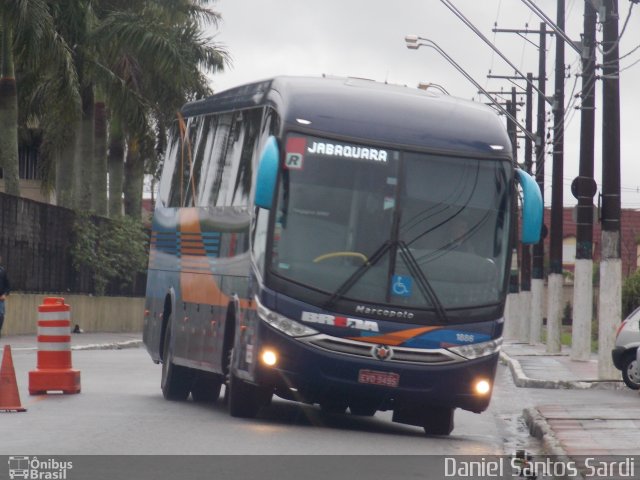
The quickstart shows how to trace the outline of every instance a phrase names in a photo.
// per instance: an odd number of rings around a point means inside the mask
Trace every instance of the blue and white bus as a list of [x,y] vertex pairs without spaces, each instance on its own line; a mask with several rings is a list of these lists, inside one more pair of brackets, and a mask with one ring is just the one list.
[[315,405],[327,411],[373,416],[376,411],[393,410],[393,421],[419,426],[428,434],[450,434],[455,409],[484,412],[490,400],[502,336],[511,254],[515,244],[513,223],[519,221],[515,197],[522,194],[521,242],[537,243],[542,221],[542,199],[536,181],[515,166],[510,142],[500,118],[486,106],[410,88],[348,78],[278,77],[225,91],[184,106],[171,132],[153,221],[143,340],[153,360],[162,364],[162,393],[170,400],[216,401],[223,385],[230,415],[252,418],[276,396]]

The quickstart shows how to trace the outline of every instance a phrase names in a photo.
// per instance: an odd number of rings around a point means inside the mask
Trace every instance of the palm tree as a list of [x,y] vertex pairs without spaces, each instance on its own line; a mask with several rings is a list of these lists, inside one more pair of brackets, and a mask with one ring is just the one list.
[[[207,92],[206,79],[200,68],[210,71],[221,70],[227,60],[226,52],[203,34],[197,20],[203,18],[216,22],[219,15],[203,7],[195,6],[187,1],[162,1],[158,2],[107,0],[89,2],[85,0],[64,0],[66,15],[58,15],[65,23],[63,30],[75,46],[74,53],[81,88],[82,112],[76,125],[74,207],[80,209],[92,208],[105,213],[106,193],[104,183],[107,173],[106,164],[111,168],[110,196],[113,200],[109,210],[116,214],[120,211],[118,191],[126,193],[126,213],[139,216],[145,165],[137,164],[155,158],[154,135],[165,112],[175,112],[185,100]],[[95,92],[103,94],[110,112],[113,150],[108,163],[104,160],[104,148],[95,148],[96,119]],[[117,155],[124,151],[119,140],[119,129],[127,140],[127,176],[115,171],[125,167]],[[126,184],[119,188],[119,178],[124,178]],[[98,130],[100,143],[104,131]]]
[[[119,178],[124,178],[125,213],[136,217],[140,214],[145,163],[152,165],[157,164],[160,151],[154,147],[162,144],[161,138],[168,122],[187,99],[205,95],[209,92],[203,70],[214,72],[222,70],[228,62],[227,52],[209,37],[203,35],[197,19],[204,18],[215,24],[220,16],[211,10],[193,5],[189,2],[158,2],[154,4],[139,2],[125,11],[109,12],[94,33],[100,45],[106,46],[102,54],[118,77],[101,77],[119,81],[106,86],[112,95],[111,108],[113,123],[111,144],[114,151],[110,158],[110,179],[114,178],[114,189]],[[119,212],[119,195],[110,189],[110,212]],[[127,139],[127,154],[125,164],[120,163],[122,148],[120,129]],[[128,89],[127,101],[123,101],[121,86],[123,80]],[[127,174],[121,175],[120,168],[126,168]],[[137,120],[127,121],[131,116]]]
[[77,79],[71,58],[71,53],[63,37],[57,34],[47,0],[3,0],[0,4],[0,129],[3,133],[0,137],[0,165],[3,169],[6,192],[15,195],[19,195],[18,156],[18,91],[15,71],[17,61],[19,66],[30,72],[38,70],[39,74],[46,77],[51,71],[56,71],[59,84],[72,99],[77,92]]
[[[4,0],[0,7],[2,25],[16,25],[17,34],[5,27],[1,31],[13,39],[12,43],[3,40],[3,46],[25,44],[18,51],[19,76],[25,88],[20,91],[25,114],[21,115],[21,123],[37,124],[42,133],[42,160],[45,186],[53,185],[54,170],[58,205],[105,213],[107,164],[104,145],[105,107],[110,111],[109,132],[110,212],[119,214],[122,191],[128,197],[126,212],[139,216],[144,166],[140,162],[157,163],[158,153],[154,146],[163,143],[156,140],[180,106],[188,99],[208,93],[206,78],[200,68],[213,72],[221,70],[228,60],[226,52],[203,34],[197,21],[204,19],[214,24],[219,18],[217,13],[186,0],[159,0],[155,2],[139,0]],[[27,27],[26,17],[36,19],[37,15],[19,9],[26,5],[40,9],[35,13],[47,13],[46,19]],[[128,147],[128,186],[123,186],[125,140]],[[0,144],[0,166],[14,164],[17,172],[17,160],[4,161],[6,147]],[[7,111],[16,130],[15,114],[0,101],[0,119]],[[13,56],[3,54],[3,65],[10,65]],[[1,138],[14,138],[17,152],[17,135],[10,134]],[[9,168],[5,167],[5,177],[11,176]],[[37,26],[48,34],[39,33]]]
[[105,96],[102,89],[98,88],[96,92],[94,110],[95,119],[94,128],[94,147],[93,158],[94,162],[93,166],[92,195],[92,209],[99,215],[104,216],[108,216],[107,193],[107,129],[108,115]]

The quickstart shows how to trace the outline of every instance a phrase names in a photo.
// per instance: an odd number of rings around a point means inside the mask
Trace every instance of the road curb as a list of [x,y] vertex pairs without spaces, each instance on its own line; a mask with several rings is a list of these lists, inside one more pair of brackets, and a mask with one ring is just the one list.
[[142,344],[142,340],[129,340],[131,341],[115,342],[103,344],[95,344],[72,346],[70,350],[76,350],[80,351],[85,350],[115,350],[140,347]]
[[[133,348],[137,348],[143,345],[142,340],[128,340],[130,341],[113,342],[96,344],[78,345],[71,346],[71,351],[98,350],[115,350]],[[38,346],[18,346],[12,349],[16,351],[38,351]]]
[[[541,441],[544,454],[553,456],[555,461],[567,464],[572,461],[560,444],[545,417],[541,414],[536,407],[524,409],[522,415],[531,435]],[[579,471],[576,477],[571,477],[580,480],[584,480],[584,477]]]
[[566,457],[566,453],[562,448],[555,435],[545,418],[536,407],[524,409],[522,415],[531,435],[541,441],[544,453],[547,454],[562,457]]
[[517,387],[528,388],[565,389],[617,389],[621,387],[620,382],[600,381],[547,380],[538,379],[534,379],[527,376],[522,368],[520,362],[503,351],[500,351],[500,358],[501,362],[509,367],[513,378],[514,383]]

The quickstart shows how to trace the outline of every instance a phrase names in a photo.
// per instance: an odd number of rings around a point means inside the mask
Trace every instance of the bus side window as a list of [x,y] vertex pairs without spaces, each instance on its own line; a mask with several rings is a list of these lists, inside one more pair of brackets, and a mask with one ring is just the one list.
[[174,128],[175,132],[170,141],[170,152],[168,157],[174,164],[172,174],[170,191],[167,204],[171,207],[189,207],[200,206],[201,196],[206,178],[203,174],[207,171],[211,156],[212,143],[217,127],[217,116],[201,116],[192,118],[185,121],[179,118]]
[[234,206],[249,206],[249,200],[253,173],[252,162],[253,154],[260,131],[260,125],[262,113],[262,109],[257,109],[244,112],[244,116],[242,138],[242,147],[238,161],[237,166],[234,170],[235,174],[235,180],[233,185],[233,189],[230,193],[231,197],[230,204]]
[[179,141],[175,149],[175,167],[172,175],[170,192],[168,202],[168,207],[179,207],[186,206],[185,201],[187,192],[191,178],[193,159],[192,152],[192,148],[195,138],[195,128],[193,119],[189,119],[188,122],[179,117],[176,127],[176,135]]
[[212,154],[214,142],[219,123],[219,117],[215,115],[211,115],[203,118],[203,124],[201,129],[197,138],[196,154],[196,162],[197,170],[194,170],[194,183],[196,187],[195,194],[195,207],[207,206],[206,197],[208,193],[207,184],[209,180],[207,174],[210,170],[212,161],[215,161]]
[[158,199],[163,207],[178,206],[177,204],[173,204],[174,201],[172,189],[172,185],[174,174],[176,168],[180,150],[180,138],[178,130],[178,126],[175,121],[170,127],[168,133],[168,138],[162,173],[159,186]]
[[262,275],[264,275],[266,245],[267,241],[268,225],[269,211],[256,206],[255,221],[252,234],[252,250],[256,266]]
[[[264,275],[265,264],[265,256],[267,240],[269,211],[260,208],[256,208],[252,227],[251,240],[252,250],[255,261],[260,273]],[[263,146],[267,140],[271,135],[277,135],[280,125],[279,118],[274,109],[267,108],[263,111],[258,111],[263,115],[262,128],[257,130],[257,134],[259,134],[259,139],[254,142],[250,169],[257,172],[257,166]],[[246,182],[252,181],[252,174]],[[260,125],[260,117],[256,120]]]
[[203,174],[204,183],[199,202],[200,206],[224,206],[224,198],[219,198],[219,194],[228,181],[226,169],[227,169],[229,160],[226,155],[233,118],[233,114],[228,113],[217,116],[218,123],[213,138],[209,155],[207,170]]

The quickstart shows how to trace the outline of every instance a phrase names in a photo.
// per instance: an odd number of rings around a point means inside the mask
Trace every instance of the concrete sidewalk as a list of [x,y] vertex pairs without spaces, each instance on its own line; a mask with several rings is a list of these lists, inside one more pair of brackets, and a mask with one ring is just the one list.
[[598,456],[605,455],[637,455],[640,451],[640,396],[633,395],[622,381],[621,377],[604,381],[597,378],[597,361],[595,357],[586,362],[571,361],[568,349],[559,354],[546,354],[545,345],[532,345],[505,342],[500,358],[509,368],[516,386],[523,388],[572,389],[583,391],[590,389],[608,390],[602,394],[606,400],[597,404],[585,403],[583,396],[576,392],[576,403],[571,405],[547,404],[525,409],[523,415],[531,434],[541,440],[546,453],[563,457],[575,458],[584,455]]
[[594,354],[588,362],[570,360],[569,351],[565,346],[560,354],[548,354],[544,344],[531,345],[523,343],[505,342],[502,347],[501,360],[508,365],[512,374],[514,382],[518,387],[537,388],[586,389],[592,388],[609,389],[626,388],[620,376],[606,380],[598,379],[597,358]]

